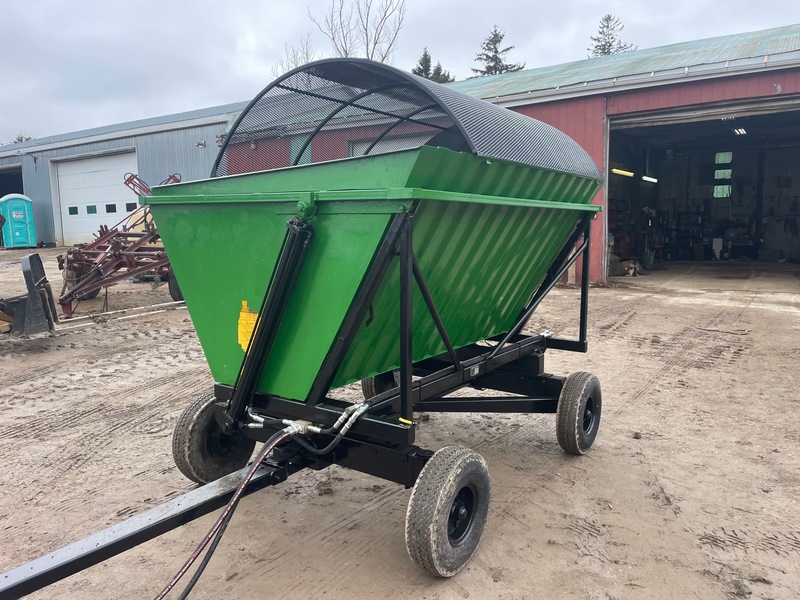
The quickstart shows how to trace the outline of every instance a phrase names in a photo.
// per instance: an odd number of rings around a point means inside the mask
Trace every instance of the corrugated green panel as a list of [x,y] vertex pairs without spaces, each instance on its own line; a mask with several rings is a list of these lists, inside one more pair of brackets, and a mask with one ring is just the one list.
[[[579,215],[572,211],[483,204],[466,204],[422,200],[414,218],[414,248],[419,264],[452,342],[458,348],[510,329],[579,219]],[[362,326],[334,383],[335,387],[377,373],[397,368],[399,363],[399,269],[397,259],[374,301],[374,319],[369,326]],[[414,290],[413,355],[416,361],[445,351],[420,293]]]
[[438,148],[420,148],[420,158],[413,167],[405,186],[516,198],[532,198],[565,202],[590,203],[593,195],[583,193],[565,194],[558,188],[568,183],[576,184],[596,191],[600,184],[596,180],[577,177],[573,175],[541,169],[497,159],[488,159],[463,153],[456,153]]

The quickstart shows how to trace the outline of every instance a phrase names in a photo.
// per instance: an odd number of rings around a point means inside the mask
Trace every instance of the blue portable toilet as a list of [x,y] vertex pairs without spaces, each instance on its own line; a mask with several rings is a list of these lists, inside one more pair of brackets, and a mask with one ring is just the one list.
[[37,242],[34,223],[32,203],[31,199],[21,194],[11,193],[0,198],[0,213],[6,219],[1,230],[3,246],[7,248],[20,248],[35,247]]

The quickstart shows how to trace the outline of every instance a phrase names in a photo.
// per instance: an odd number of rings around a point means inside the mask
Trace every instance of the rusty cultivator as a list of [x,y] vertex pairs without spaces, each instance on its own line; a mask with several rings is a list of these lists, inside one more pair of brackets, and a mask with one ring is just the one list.
[[[174,301],[182,300],[182,295],[171,273],[170,264],[148,206],[141,206],[113,227],[101,226],[96,238],[91,242],[76,245],[57,257],[59,269],[63,272],[64,284],[58,301],[66,318],[71,317],[80,300],[96,298],[102,288],[133,277],[151,277],[168,282],[170,294]],[[135,174],[127,173],[123,183],[139,196],[151,196],[150,187]],[[161,185],[180,182],[180,175],[172,174]]]

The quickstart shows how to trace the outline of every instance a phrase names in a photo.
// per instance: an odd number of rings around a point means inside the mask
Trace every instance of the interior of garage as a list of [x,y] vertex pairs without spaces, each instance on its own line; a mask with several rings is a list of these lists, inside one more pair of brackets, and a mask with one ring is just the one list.
[[611,252],[610,272],[617,261],[636,260],[645,268],[676,260],[755,260],[779,262],[800,262],[800,111],[785,111],[762,114],[752,110],[718,110],[714,116],[666,116],[612,123],[609,142],[608,213],[609,244]]
[[24,194],[22,168],[20,167],[11,167],[9,168],[0,168],[0,198],[10,193]]

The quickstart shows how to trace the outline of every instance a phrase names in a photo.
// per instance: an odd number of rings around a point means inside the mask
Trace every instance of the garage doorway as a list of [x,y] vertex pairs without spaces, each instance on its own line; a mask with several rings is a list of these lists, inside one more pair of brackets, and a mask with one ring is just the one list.
[[0,198],[8,194],[14,193],[19,194],[24,194],[22,171],[22,165],[15,165],[8,167],[0,167]]
[[787,102],[715,107],[701,110],[621,117],[611,122],[609,146],[608,201],[608,228],[614,242],[611,252],[619,258],[635,258],[647,267],[676,260],[706,261],[727,260],[747,260],[777,262],[800,262],[800,100]]

